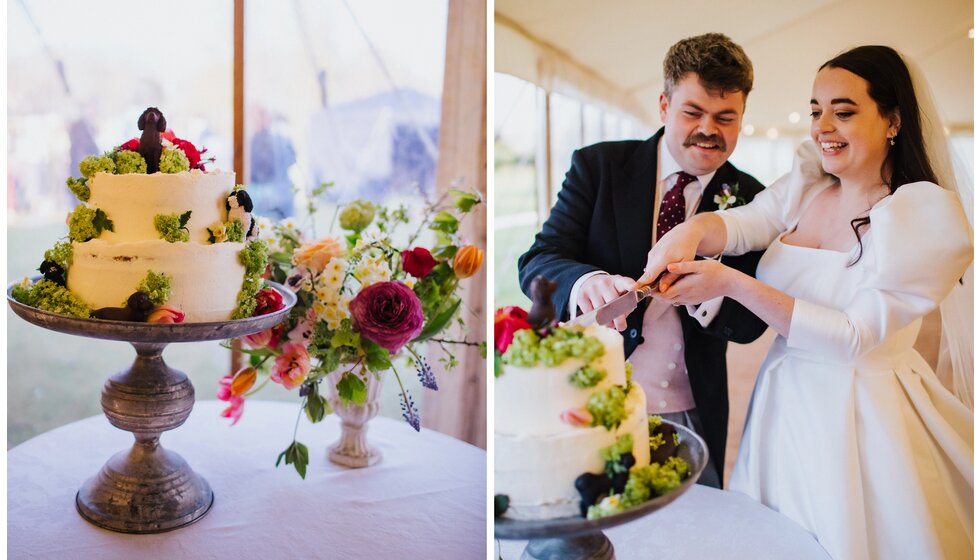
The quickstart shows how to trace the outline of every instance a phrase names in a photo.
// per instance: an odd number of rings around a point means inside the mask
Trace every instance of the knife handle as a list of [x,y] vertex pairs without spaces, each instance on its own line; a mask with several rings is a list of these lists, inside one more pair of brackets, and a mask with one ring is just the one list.
[[652,296],[653,290],[657,287],[656,283],[636,289],[636,300],[637,302],[641,301],[646,298]]

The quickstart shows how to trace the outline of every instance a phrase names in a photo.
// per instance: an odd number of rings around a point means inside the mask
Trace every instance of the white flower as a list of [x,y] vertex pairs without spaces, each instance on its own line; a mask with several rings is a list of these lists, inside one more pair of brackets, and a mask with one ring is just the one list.
[[284,229],[289,232],[298,232],[298,226],[294,218],[288,217],[279,222],[279,225]]

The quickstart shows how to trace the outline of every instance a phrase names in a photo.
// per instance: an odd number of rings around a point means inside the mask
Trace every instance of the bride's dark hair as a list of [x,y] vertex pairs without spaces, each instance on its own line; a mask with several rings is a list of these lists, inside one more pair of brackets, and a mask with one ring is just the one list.
[[[886,116],[897,110],[900,117],[900,130],[882,165],[881,178],[892,194],[902,185],[919,181],[939,182],[929,160],[924,142],[919,105],[908,67],[898,53],[890,47],[873,45],[854,48],[839,55],[824,63],[820,68],[838,68],[846,70],[864,79],[868,84],[868,94],[875,102],[881,115]],[[851,220],[851,226],[860,243],[861,238],[859,228],[870,224],[870,216],[865,216]],[[863,249],[862,245],[861,252],[852,264],[860,259]]]

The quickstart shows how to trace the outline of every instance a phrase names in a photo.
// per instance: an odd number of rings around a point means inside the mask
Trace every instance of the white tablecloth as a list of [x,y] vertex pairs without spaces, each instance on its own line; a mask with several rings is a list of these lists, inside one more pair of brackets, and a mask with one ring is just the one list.
[[326,460],[326,447],[338,439],[340,427],[335,415],[314,426],[302,419],[298,439],[309,446],[310,461],[305,482],[290,466],[274,467],[277,456],[290,442],[299,404],[249,401],[241,421],[233,427],[217,415],[225,403],[199,400],[186,424],[161,436],[161,445],[180,454],[211,486],[216,497],[211,511],[196,523],[166,534],[126,535],[97,528],[82,519],[75,510],[75,494],[84,481],[95,474],[111,455],[132,445],[132,435],[112,427],[104,416],[92,417],[42,434],[8,451],[8,558],[132,559],[136,558],[261,559],[373,559],[400,558],[462,559],[487,557],[486,452],[432,430],[416,433],[406,424],[378,416],[369,423],[368,440],[382,449],[383,461],[367,469],[344,469]]
[[[829,556],[810,534],[792,521],[742,494],[696,485],[669,506],[646,517],[603,531],[613,544],[617,560],[649,559],[692,560],[718,559],[735,560],[829,560]],[[518,560],[527,541],[500,541],[500,552],[504,560]]]

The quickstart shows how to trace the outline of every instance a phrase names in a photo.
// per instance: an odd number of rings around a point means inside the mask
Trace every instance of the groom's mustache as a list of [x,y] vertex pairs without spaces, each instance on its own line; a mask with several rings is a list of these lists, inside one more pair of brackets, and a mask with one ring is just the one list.
[[708,143],[716,145],[722,152],[726,150],[725,142],[722,137],[715,135],[706,135],[697,133],[685,139],[684,147],[689,147],[698,143]]

